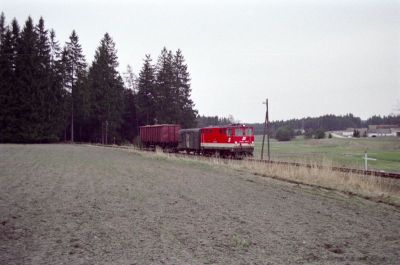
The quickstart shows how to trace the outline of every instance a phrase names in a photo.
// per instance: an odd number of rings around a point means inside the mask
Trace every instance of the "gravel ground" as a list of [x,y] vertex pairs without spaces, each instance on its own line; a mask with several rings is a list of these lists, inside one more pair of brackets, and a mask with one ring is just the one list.
[[337,192],[297,185],[197,162],[169,160],[161,156],[151,157],[109,148],[72,145],[0,145],[0,264],[400,264],[400,209],[342,194]]

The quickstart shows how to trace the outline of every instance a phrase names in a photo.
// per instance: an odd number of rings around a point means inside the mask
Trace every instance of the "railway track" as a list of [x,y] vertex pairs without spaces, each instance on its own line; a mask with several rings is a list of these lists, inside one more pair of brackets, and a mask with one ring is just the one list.
[[[330,170],[335,171],[347,173],[352,173],[367,176],[374,176],[378,177],[396,179],[400,179],[400,173],[388,172],[369,170],[365,170],[352,168],[340,167],[329,167]],[[300,167],[312,168],[316,168],[323,169],[327,167],[301,163],[293,162],[282,161],[270,160],[263,160],[259,159],[247,158],[246,160],[255,162],[259,163],[272,164],[284,165]],[[193,154],[170,153],[178,157],[183,157],[188,158],[193,157],[197,157],[197,155]],[[130,148],[125,146],[105,145],[101,145],[99,144],[95,146],[101,146],[118,148],[123,149],[128,149]],[[238,160],[240,159],[224,158],[220,157],[219,159],[230,160]],[[146,151],[155,151],[150,149],[140,149]]]

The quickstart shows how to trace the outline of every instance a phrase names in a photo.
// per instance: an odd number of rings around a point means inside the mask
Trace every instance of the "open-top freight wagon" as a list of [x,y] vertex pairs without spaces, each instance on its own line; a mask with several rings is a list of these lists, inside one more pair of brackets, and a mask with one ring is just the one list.
[[184,129],[181,130],[179,125],[169,124],[160,125],[144,126],[140,128],[141,141],[145,147],[152,147],[159,146],[167,150],[182,151],[199,155],[229,157],[240,158],[246,156],[252,156],[254,149],[254,129],[245,125],[233,124],[222,126],[217,126],[200,128]]
[[165,149],[176,150],[179,140],[179,131],[181,128],[181,126],[177,124],[163,124],[159,125],[149,125],[140,127],[140,137],[142,146],[146,148],[156,148],[154,147],[159,146]]

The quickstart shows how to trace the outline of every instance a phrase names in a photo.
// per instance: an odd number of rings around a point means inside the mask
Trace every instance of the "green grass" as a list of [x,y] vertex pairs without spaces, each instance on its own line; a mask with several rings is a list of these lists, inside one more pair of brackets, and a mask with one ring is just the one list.
[[[400,138],[391,137],[379,138],[363,138],[355,139],[351,138],[311,139],[306,140],[302,137],[298,137],[288,142],[279,142],[273,139],[270,142],[271,160],[293,161],[311,163],[321,163],[328,164],[332,163],[333,166],[342,166],[360,168],[364,168],[364,153],[368,152],[368,157],[376,159],[368,161],[368,169],[381,170],[391,172],[400,172]],[[255,149],[255,157],[259,159],[261,152],[261,148],[262,136],[256,136]],[[264,153],[264,158],[267,158],[267,145],[265,142]]]

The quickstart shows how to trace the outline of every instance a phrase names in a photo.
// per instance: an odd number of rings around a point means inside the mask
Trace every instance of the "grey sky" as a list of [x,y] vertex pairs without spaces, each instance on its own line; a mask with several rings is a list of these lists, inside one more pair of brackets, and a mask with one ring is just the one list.
[[263,99],[268,96],[270,103],[270,119],[275,120],[327,114],[341,114],[352,113],[365,119],[374,114],[386,115],[395,112],[396,104],[400,103],[400,1],[375,0],[287,1],[134,1],[84,1],[72,0],[64,1],[38,0],[34,1],[0,0],[0,11],[4,12],[8,22],[15,16],[22,26],[29,14],[36,22],[42,15],[48,28],[54,28],[61,44],[67,41],[72,29],[76,30],[88,62],[92,62],[94,52],[105,32],[109,32],[117,46],[121,73],[129,63],[137,74],[140,70],[145,54],[151,54],[154,62],[164,46],[172,50],[181,49],[186,59],[192,79],[192,97],[200,114],[226,116],[230,114],[242,122],[262,122],[264,115]]

